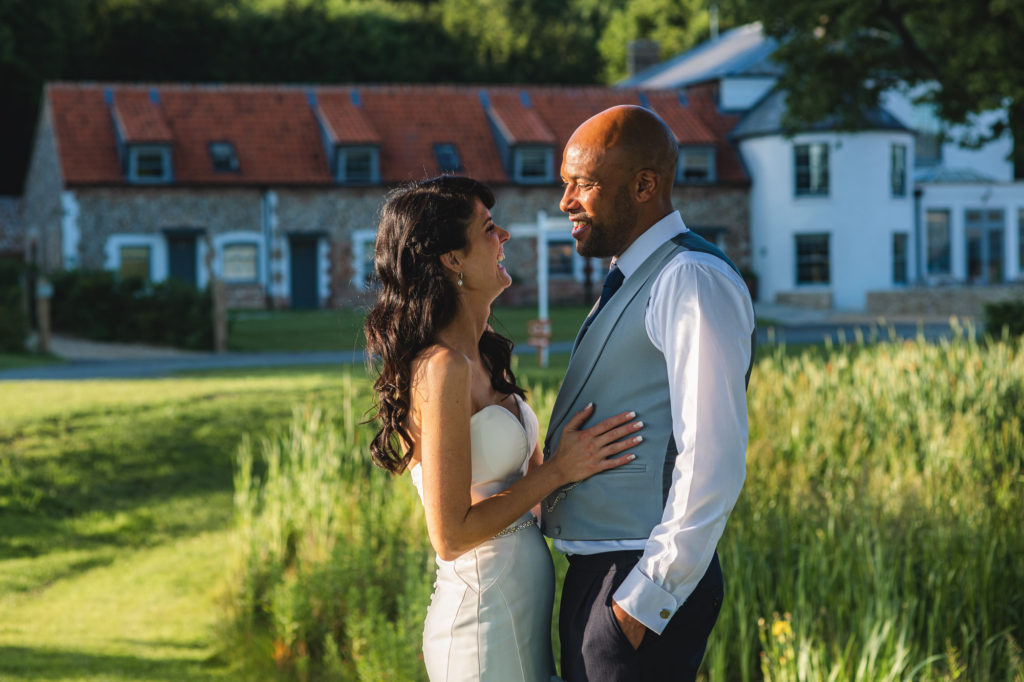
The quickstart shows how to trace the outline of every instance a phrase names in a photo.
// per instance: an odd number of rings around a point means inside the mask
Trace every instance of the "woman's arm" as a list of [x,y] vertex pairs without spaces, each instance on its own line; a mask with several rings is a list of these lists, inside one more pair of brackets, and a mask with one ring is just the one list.
[[628,423],[635,415],[626,412],[584,430],[579,430],[593,408],[587,408],[573,417],[564,430],[558,453],[546,462],[531,463],[529,473],[507,489],[473,505],[470,492],[472,481],[470,422],[472,414],[471,385],[472,369],[469,359],[450,349],[438,347],[423,356],[414,369],[410,394],[412,411],[418,415],[420,441],[417,445],[420,453],[424,501],[428,534],[434,549],[442,560],[452,560],[498,533],[560,486],[631,461],[633,456],[609,458],[635,445],[640,422]]

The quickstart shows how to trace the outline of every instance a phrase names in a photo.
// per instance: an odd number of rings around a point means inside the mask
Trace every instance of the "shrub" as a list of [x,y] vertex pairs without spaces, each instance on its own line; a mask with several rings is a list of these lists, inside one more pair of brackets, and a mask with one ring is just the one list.
[[434,557],[426,537],[419,500],[408,480],[395,480],[373,466],[367,453],[368,432],[357,424],[351,410],[334,419],[315,409],[297,411],[287,432],[244,443],[239,452],[234,494],[238,521],[236,575],[231,593],[230,621],[224,631],[227,648],[251,678],[266,679],[273,669],[284,679],[401,681],[426,679],[420,657],[422,625],[431,589]]
[[988,333],[994,336],[999,336],[1005,330],[1010,336],[1017,336],[1024,335],[1024,295],[1020,299],[984,304],[984,317],[985,327]]
[[29,323],[25,307],[23,281],[25,269],[21,264],[13,260],[0,259],[0,352],[9,352],[20,353],[25,351],[25,342],[29,333]]
[[108,341],[137,341],[195,349],[210,349],[213,344],[212,300],[209,290],[201,291],[192,286],[172,280],[149,285],[138,278],[121,279],[111,271],[76,271],[58,272],[53,278],[52,325],[55,330],[92,339]]

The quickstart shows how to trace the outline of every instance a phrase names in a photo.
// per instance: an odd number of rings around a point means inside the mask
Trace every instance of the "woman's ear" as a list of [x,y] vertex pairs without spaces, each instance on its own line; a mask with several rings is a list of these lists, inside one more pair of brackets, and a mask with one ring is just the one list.
[[461,271],[461,262],[455,252],[448,252],[440,256],[440,261],[443,266],[454,273],[457,273]]

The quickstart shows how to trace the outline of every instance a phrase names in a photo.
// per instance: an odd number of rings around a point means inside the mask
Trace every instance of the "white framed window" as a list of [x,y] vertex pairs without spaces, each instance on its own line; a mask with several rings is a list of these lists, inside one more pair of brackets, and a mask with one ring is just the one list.
[[907,193],[907,147],[903,144],[893,144],[891,147],[891,157],[890,180],[892,196],[897,197],[904,197]]
[[127,177],[130,182],[145,184],[150,183],[154,184],[169,183],[172,179],[171,150],[169,145],[130,145],[128,149],[128,166]]
[[359,290],[372,290],[375,275],[374,256],[376,237],[376,229],[362,229],[352,231],[352,285]]
[[692,184],[709,183],[716,181],[715,150],[709,147],[680,147],[676,175],[676,181],[680,183],[688,183]]
[[262,235],[255,232],[236,230],[215,235],[212,240],[215,258],[213,268],[217,275],[227,284],[238,284],[257,283],[261,284],[266,283],[264,255],[264,244]]
[[825,233],[817,234],[795,234],[796,265],[796,285],[825,285],[830,284],[830,235]]
[[951,238],[950,211],[946,209],[928,209],[926,213],[926,274],[931,275],[951,275]]
[[892,276],[892,280],[894,284],[904,285],[908,283],[908,264],[909,242],[909,234],[902,232],[895,232],[892,236],[892,265],[893,269]]
[[228,243],[223,246],[222,253],[222,277],[225,282],[232,283],[251,283],[259,281],[259,246],[254,243]]
[[827,196],[829,192],[829,149],[827,143],[821,143],[800,144],[794,145],[795,196]]
[[117,273],[123,278],[138,277],[147,282],[161,282],[168,278],[168,252],[166,240],[160,235],[132,234],[113,234],[108,237],[104,246],[105,259],[104,268]]
[[150,282],[152,278],[151,262],[152,258],[152,248],[148,245],[122,245],[119,251],[119,264],[118,273],[122,280],[133,278],[140,279],[145,282]]
[[379,149],[374,146],[341,146],[336,149],[336,179],[339,183],[357,185],[374,184],[379,182]]
[[527,184],[537,184],[553,182],[553,151],[551,147],[543,146],[519,146],[514,149],[513,156],[513,177],[516,182]]

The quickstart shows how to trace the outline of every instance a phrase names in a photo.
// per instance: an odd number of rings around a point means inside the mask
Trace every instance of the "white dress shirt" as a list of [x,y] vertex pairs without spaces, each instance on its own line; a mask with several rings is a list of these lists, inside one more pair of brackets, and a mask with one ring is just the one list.
[[[659,635],[705,574],[743,484],[748,430],[745,379],[750,360],[754,313],[748,290],[739,275],[719,257],[689,250],[672,258],[653,283],[645,314],[646,331],[653,345],[664,354],[668,374],[673,433],[678,452],[663,516],[646,541],[554,541],[555,548],[569,555],[625,550],[644,550],[641,559],[614,594],[616,604]],[[661,244],[687,230],[678,212],[673,212],[645,231],[615,262],[627,279]]]

